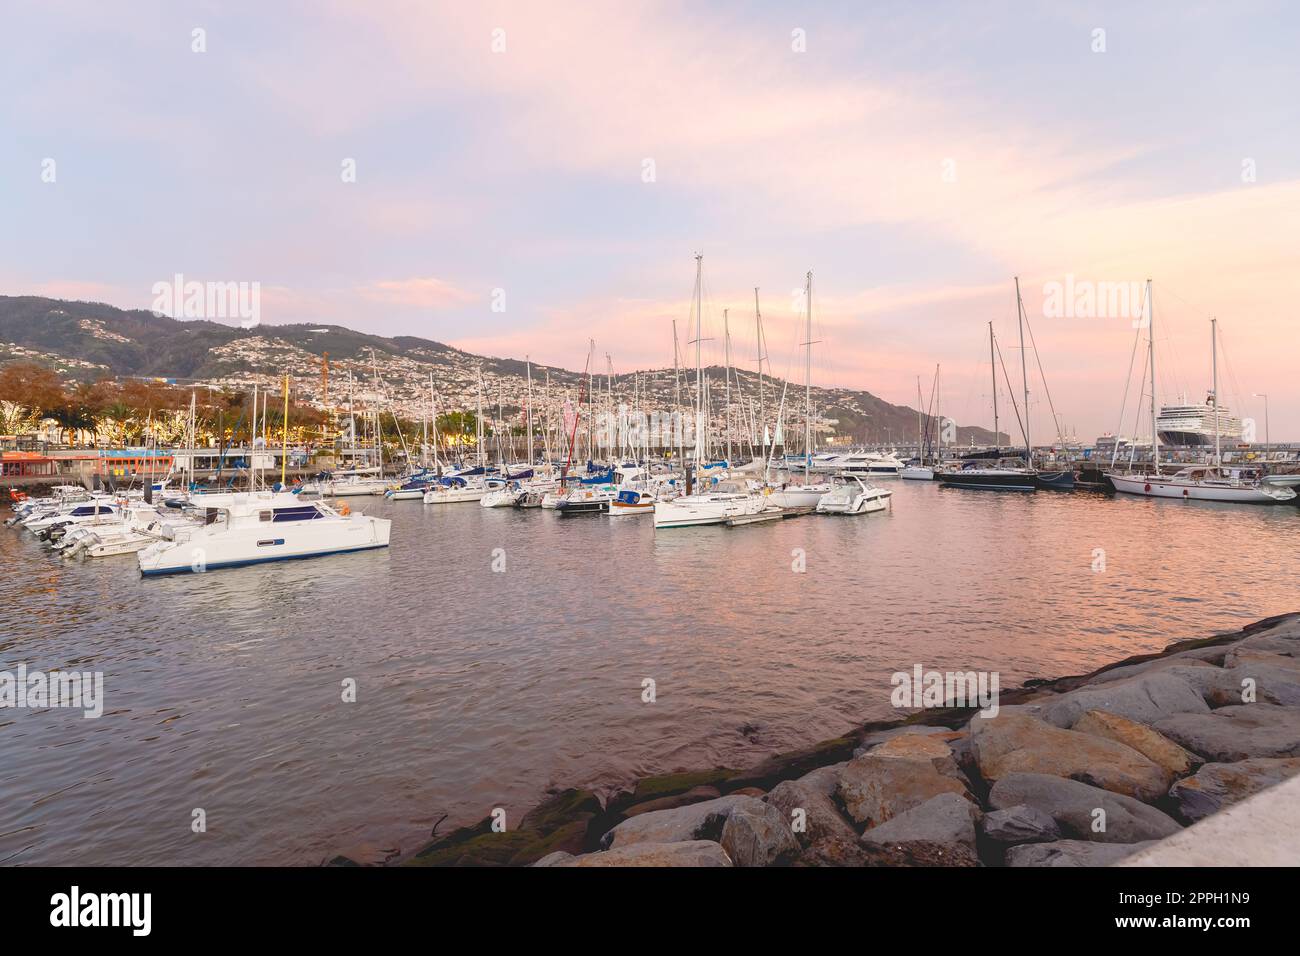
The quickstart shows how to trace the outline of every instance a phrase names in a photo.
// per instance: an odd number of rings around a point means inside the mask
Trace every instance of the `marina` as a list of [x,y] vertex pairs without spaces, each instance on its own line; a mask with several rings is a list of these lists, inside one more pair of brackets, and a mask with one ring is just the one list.
[[[1278,870],[1300,864],[1300,383],[1295,371],[1295,238],[1300,216],[1300,129],[1294,121],[1300,7],[1199,4],[775,4],[108,4],[72,0],[7,8],[0,287],[0,865],[14,949],[59,928],[183,947],[194,939],[339,947],[430,909],[476,920],[506,888],[513,919],[501,945],[536,947],[562,874],[515,894],[506,869],[612,868],[581,923],[626,938],[626,886],[663,912],[686,881],[765,887],[800,912],[860,908],[863,879],[885,914],[958,899],[980,928],[1016,941],[1125,936],[1125,929],[1289,929]],[[882,945],[916,945],[916,920],[886,917]]]

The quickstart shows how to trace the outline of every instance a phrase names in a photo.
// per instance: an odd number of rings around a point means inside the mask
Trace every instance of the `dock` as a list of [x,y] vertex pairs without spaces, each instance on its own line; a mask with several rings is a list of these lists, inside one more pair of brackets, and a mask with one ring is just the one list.
[[797,507],[779,508],[773,507],[752,515],[747,515],[730,518],[725,521],[726,526],[733,527],[785,519],[810,514],[815,510],[815,506],[806,505]]

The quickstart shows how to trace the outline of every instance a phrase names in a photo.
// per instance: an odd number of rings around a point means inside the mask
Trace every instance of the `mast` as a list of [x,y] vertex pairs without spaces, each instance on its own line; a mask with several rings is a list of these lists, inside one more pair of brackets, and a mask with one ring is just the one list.
[[812,274],[811,270],[806,273],[806,327],[805,400],[805,483],[808,479],[812,454],[811,377],[812,319]]
[[439,462],[439,454],[438,450],[439,438],[438,434],[436,405],[434,395],[433,374],[430,372],[429,384],[430,418],[433,443],[433,464],[436,471],[441,475],[441,468]]
[[917,378],[918,400],[917,413],[918,411],[918,459],[921,466],[925,464],[924,458],[923,437],[923,416],[921,408],[923,403],[920,378],[918,374]]
[[482,419],[482,394],[483,388],[482,369],[480,364],[478,372],[476,418],[476,447],[479,466],[486,471],[485,451],[483,447],[484,435]]
[[289,406],[289,377],[287,372],[284,377],[283,389],[284,405],[282,460],[281,490],[286,487],[287,463],[287,443],[288,445],[287,433]]
[[532,400],[531,381],[531,368],[530,357],[526,355],[527,385],[527,416],[528,448],[528,463],[530,467],[533,465],[535,458],[533,442]]
[[593,364],[595,353],[594,339],[589,339],[589,353],[587,365],[587,391],[586,395],[588,410],[587,441],[587,460],[594,460],[592,426],[594,415],[592,411],[594,397],[593,392],[594,375]]
[[1029,405],[1029,398],[1024,341],[1023,307],[1017,275],[1015,281],[1017,308],[1017,314],[1022,364],[1022,382],[1025,413],[1024,415],[1023,428],[1026,446],[1026,467],[1033,469],[1032,446],[1030,442]]
[[729,323],[729,309],[724,308],[724,346],[726,370],[725,389],[725,419],[727,458],[729,465],[732,457],[731,389],[731,369]]
[[1215,435],[1215,464],[1217,468],[1221,463],[1221,438],[1220,431],[1219,398],[1217,386],[1217,318],[1211,318],[1212,346],[1212,373],[1213,377],[1212,384],[1214,400]]
[[1148,327],[1149,331],[1150,373],[1150,384],[1151,388],[1150,407],[1152,434],[1152,454],[1154,473],[1158,477],[1160,473],[1159,456],[1159,442],[1157,424],[1156,374],[1154,323],[1154,305],[1152,295],[1152,284],[1149,278],[1147,284]]
[[696,369],[697,373],[696,386],[696,459],[698,464],[703,462],[706,451],[707,438],[704,419],[704,398],[702,382],[702,254],[696,254],[697,270],[695,288],[696,310]]
[[991,320],[988,324],[990,341],[990,357],[993,392],[994,435],[995,443],[1000,452],[1000,436],[998,419],[996,365],[993,325]]
[[939,379],[940,366],[937,362],[936,367],[934,387],[934,417],[933,422],[936,429],[936,446],[934,460],[936,466],[940,465],[942,457],[943,426],[942,417],[940,413],[940,402]]
[[[764,347],[761,314],[759,303],[759,287],[755,287],[756,346],[757,350],[758,380],[758,400],[759,424],[766,431],[764,400],[763,377]],[[766,442],[762,441],[763,447],[766,448]]]
[[[673,337],[673,353],[675,394],[674,411],[675,415],[680,421],[681,409],[681,385],[679,361],[679,341],[677,331],[676,320],[672,319]],[[677,448],[679,461],[684,455],[680,440]],[[680,438],[682,429],[678,426],[674,429]]]

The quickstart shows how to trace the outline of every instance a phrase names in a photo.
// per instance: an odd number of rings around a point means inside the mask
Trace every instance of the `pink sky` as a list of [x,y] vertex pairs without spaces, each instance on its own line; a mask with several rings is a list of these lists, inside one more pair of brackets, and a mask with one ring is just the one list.
[[[272,10],[177,12],[166,4],[111,11],[86,3],[78,16],[24,8],[14,27],[46,38],[15,54],[1,102],[18,135],[1,161],[19,185],[0,272],[5,292],[65,295],[145,308],[152,283],[180,271],[195,279],[262,282],[266,322],[332,322],[383,334],[425,335],[473,351],[581,368],[590,337],[619,371],[671,364],[671,320],[686,340],[695,251],[706,254],[708,361],[721,361],[722,309],[731,309],[735,353],[753,364],[753,286],[761,286],[772,368],[797,374],[800,315],[790,293],[815,271],[816,383],[864,388],[904,404],[941,362],[947,411],[964,423],[988,424],[986,323],[991,321],[1016,367],[1013,276],[1018,275],[1058,412],[1085,439],[1115,428],[1134,331],[1128,316],[1048,317],[1042,307],[1048,282],[1155,282],[1161,398],[1200,397],[1209,386],[1208,317],[1218,316],[1228,354],[1223,399],[1242,415],[1261,417],[1267,391],[1273,437],[1300,438],[1300,386],[1294,373],[1295,250],[1300,247],[1300,134],[1294,104],[1296,19],[1284,5],[1252,18],[1207,5],[1063,7],[1050,12],[824,5],[792,14],[775,5],[598,3],[558,8],[516,4],[323,3]],[[1043,390],[1031,387],[1036,432],[1050,429]],[[58,183],[39,180],[44,157],[59,160]],[[356,160],[357,182],[340,181],[340,163]],[[194,27],[206,29],[206,51],[191,52]],[[505,290],[506,311],[491,310],[495,289]]]

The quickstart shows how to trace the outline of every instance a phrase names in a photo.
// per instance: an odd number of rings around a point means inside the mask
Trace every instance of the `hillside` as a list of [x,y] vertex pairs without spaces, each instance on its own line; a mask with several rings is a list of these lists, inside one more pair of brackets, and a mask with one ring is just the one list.
[[[439,411],[474,407],[482,368],[485,409],[499,404],[508,413],[523,407],[526,393],[525,364],[522,360],[474,355],[439,342],[411,336],[388,338],[333,325],[264,325],[250,330],[205,320],[178,320],[141,310],[124,311],[105,304],[27,296],[0,296],[0,365],[15,360],[35,361],[55,368],[69,380],[90,381],[105,377],[145,376],[249,389],[255,383],[271,387],[288,371],[298,394],[309,400],[345,406],[350,391],[359,403],[374,389],[374,371],[378,370],[386,406],[418,419],[428,407],[430,375]],[[813,400],[824,431],[856,443],[907,440],[916,430],[917,410],[885,402],[867,391],[813,388]],[[677,389],[672,368],[621,374],[612,382],[615,401],[631,402],[634,385],[656,409],[671,409]],[[583,373],[533,364],[534,401],[539,402],[548,377],[553,397],[579,397],[585,385]],[[732,388],[752,402],[757,394],[757,375],[737,370]],[[989,443],[993,435],[983,428],[957,427],[957,443]],[[716,366],[706,370],[716,407],[722,393],[725,370]],[[769,419],[780,395],[780,381],[765,383]],[[328,352],[330,369],[329,395],[322,390],[322,357]],[[693,372],[683,379],[684,402],[691,403]],[[788,424],[798,412],[787,407]]]

